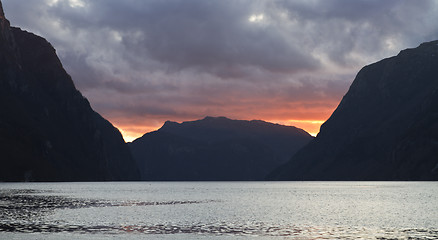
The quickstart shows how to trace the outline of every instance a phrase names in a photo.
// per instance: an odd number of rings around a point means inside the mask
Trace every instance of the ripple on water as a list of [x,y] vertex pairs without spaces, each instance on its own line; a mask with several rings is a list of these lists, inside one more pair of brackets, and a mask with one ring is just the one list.
[[92,234],[98,233],[102,234],[128,234],[132,233],[141,234],[203,234],[224,235],[247,236],[292,237],[317,238],[320,239],[379,239],[383,240],[392,239],[438,239],[438,231],[434,230],[418,229],[406,229],[402,230],[390,229],[342,228],[307,227],[287,226],[276,227],[259,225],[253,226],[208,225],[198,225],[186,226],[166,225],[160,224],[152,226],[133,225],[121,226],[90,226],[68,225],[37,224],[9,223],[2,223],[0,226],[0,231],[10,232],[31,233],[69,233]]
[[102,234],[204,234],[216,235],[249,236],[283,237],[306,239],[380,239],[384,240],[391,239],[438,239],[438,230],[430,229],[389,229],[339,226],[332,227],[326,226],[273,225],[261,222],[248,222],[244,224],[222,222],[187,224],[158,224],[146,225],[142,224],[118,225],[96,225],[92,226],[45,222],[43,217],[58,209],[72,209],[85,208],[145,206],[199,204],[215,202],[211,200],[199,201],[115,201],[96,199],[85,199],[73,198],[51,195],[43,195],[44,192],[32,190],[10,190],[0,192],[0,232],[33,233],[57,233]]

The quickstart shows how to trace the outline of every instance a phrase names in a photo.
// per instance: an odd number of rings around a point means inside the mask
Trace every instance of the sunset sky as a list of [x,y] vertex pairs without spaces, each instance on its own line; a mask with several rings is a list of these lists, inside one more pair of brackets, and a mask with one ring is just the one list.
[[224,116],[234,119],[257,119],[300,127],[314,135],[337,106],[359,70],[365,65],[396,54],[402,49],[416,47],[422,42],[438,39],[438,1],[362,0],[313,0],[291,1],[225,0],[2,0],[5,13],[11,24],[44,37],[54,46],[67,72],[71,75],[76,86],[89,100],[93,108],[120,129],[126,141],[130,141],[150,131],[158,129],[166,120],[183,121],[200,119],[206,116]]

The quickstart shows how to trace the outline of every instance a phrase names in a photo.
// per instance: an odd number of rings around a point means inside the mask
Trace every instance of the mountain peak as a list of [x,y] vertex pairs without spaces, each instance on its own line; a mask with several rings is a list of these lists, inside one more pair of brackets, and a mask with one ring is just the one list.
[[413,56],[424,56],[435,57],[438,53],[438,39],[433,41],[421,43],[418,47],[414,48],[409,48],[401,51],[398,55],[399,56],[403,56],[407,58],[411,58]]
[[9,22],[6,18],[4,13],[1,0],[0,1],[0,35],[1,33],[0,37],[2,35],[4,35],[4,31],[8,29],[10,27],[10,23]]
[[9,26],[9,21],[6,19],[3,9],[1,1],[0,2],[0,34],[1,34],[0,36],[4,35],[4,31],[8,29],[10,25]]
[[179,123],[174,121],[168,120],[163,124],[162,128],[170,127],[181,124]]
[[5,18],[3,9],[1,0],[0,1],[0,19],[4,19]]
[[228,118],[223,116],[214,117],[210,116],[207,116],[203,119],[201,119],[205,121],[220,120],[232,120]]
[[326,122],[322,125],[321,130],[317,137],[293,156],[287,165],[282,166],[273,173],[274,179],[291,180],[438,180],[437,160],[438,118],[437,112],[438,96],[438,68],[438,41],[430,41],[422,44],[415,48],[402,50],[397,56],[388,58],[366,66],[360,70],[348,91],[337,108]]
[[[20,59],[15,39],[11,31],[10,22],[6,18],[3,9],[1,1],[0,2],[0,52],[2,53],[0,57],[0,64],[5,68],[16,67],[20,67],[20,63],[19,59]],[[0,79],[4,81],[5,78]]]
[[119,131],[91,108],[89,103],[75,87],[71,78],[63,67],[54,49],[48,41],[41,37],[11,26],[5,16],[0,2],[0,139],[0,181],[82,181],[125,180],[138,179],[139,175],[138,169]]
[[435,41],[425,42],[420,44],[420,47],[429,46],[433,46],[438,47],[438,40],[433,40]]
[[257,180],[261,180],[273,169],[286,161],[300,148],[309,142],[313,138],[303,130],[292,127],[278,125],[260,121],[234,120],[224,117],[206,117],[202,119],[179,123],[168,121],[159,130],[144,135],[130,144],[133,155],[142,171],[142,180]]

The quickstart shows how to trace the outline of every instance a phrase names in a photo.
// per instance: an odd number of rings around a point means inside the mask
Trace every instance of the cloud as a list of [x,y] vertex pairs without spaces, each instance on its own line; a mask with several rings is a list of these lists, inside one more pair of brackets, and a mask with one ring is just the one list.
[[156,125],[166,120],[191,120],[209,115],[223,115],[244,119],[256,118],[269,120],[304,119],[324,120],[337,105],[361,67],[382,58],[397,54],[402,49],[416,46],[422,42],[438,39],[438,30],[435,23],[438,10],[437,1],[317,0],[310,1],[216,0],[172,0],[168,1],[154,0],[145,1],[139,0],[3,0],[5,12],[12,24],[41,35],[54,45],[66,69],[72,76],[76,85],[90,101],[94,108],[118,126],[127,129],[149,129],[152,123]]

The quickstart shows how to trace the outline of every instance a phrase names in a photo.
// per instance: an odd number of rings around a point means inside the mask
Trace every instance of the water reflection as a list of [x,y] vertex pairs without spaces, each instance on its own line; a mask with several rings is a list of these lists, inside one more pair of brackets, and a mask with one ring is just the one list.
[[25,190],[1,190],[0,195],[0,232],[37,233],[47,233],[112,234],[195,234],[216,235],[275,237],[297,239],[415,239],[438,239],[438,231],[429,229],[385,229],[357,227],[334,226],[299,226],[291,224],[281,224],[275,225],[263,222],[250,222],[242,223],[216,222],[181,224],[126,224],[114,225],[106,224],[93,226],[68,224],[64,222],[48,222],[44,218],[59,209],[69,209],[115,207],[150,206],[171,205],[208,204],[213,200],[195,201],[126,201],[73,198],[53,195],[53,192],[47,191]]
[[85,234],[92,234],[96,233],[113,234],[133,233],[152,234],[206,234],[225,235],[248,236],[254,236],[287,237],[305,239],[379,239],[383,240],[388,239],[438,239],[438,231],[419,229],[393,230],[384,230],[376,231],[372,229],[365,229],[325,228],[298,228],[294,226],[271,227],[265,226],[244,226],[216,225],[204,225],[182,226],[166,225],[144,226],[88,226],[66,225],[61,225],[30,223],[26,224],[20,223],[4,223],[0,225],[0,231],[10,232],[33,233],[56,233],[65,232]]
[[[58,209],[72,209],[98,207],[118,207],[141,206],[179,205],[190,204],[195,204],[212,202],[212,200],[204,201],[163,201],[159,202],[129,201],[114,201],[94,199],[82,199],[48,195],[41,195],[50,191],[39,191],[30,189],[28,190],[8,190],[0,192],[0,231],[13,232],[77,232],[82,233],[105,232],[149,232],[146,230],[141,230],[132,226],[86,226],[72,225],[52,224],[42,223],[44,216]],[[165,233],[174,231],[174,227],[158,226],[153,226],[150,231]],[[155,229],[164,229],[162,230],[153,230]]]

